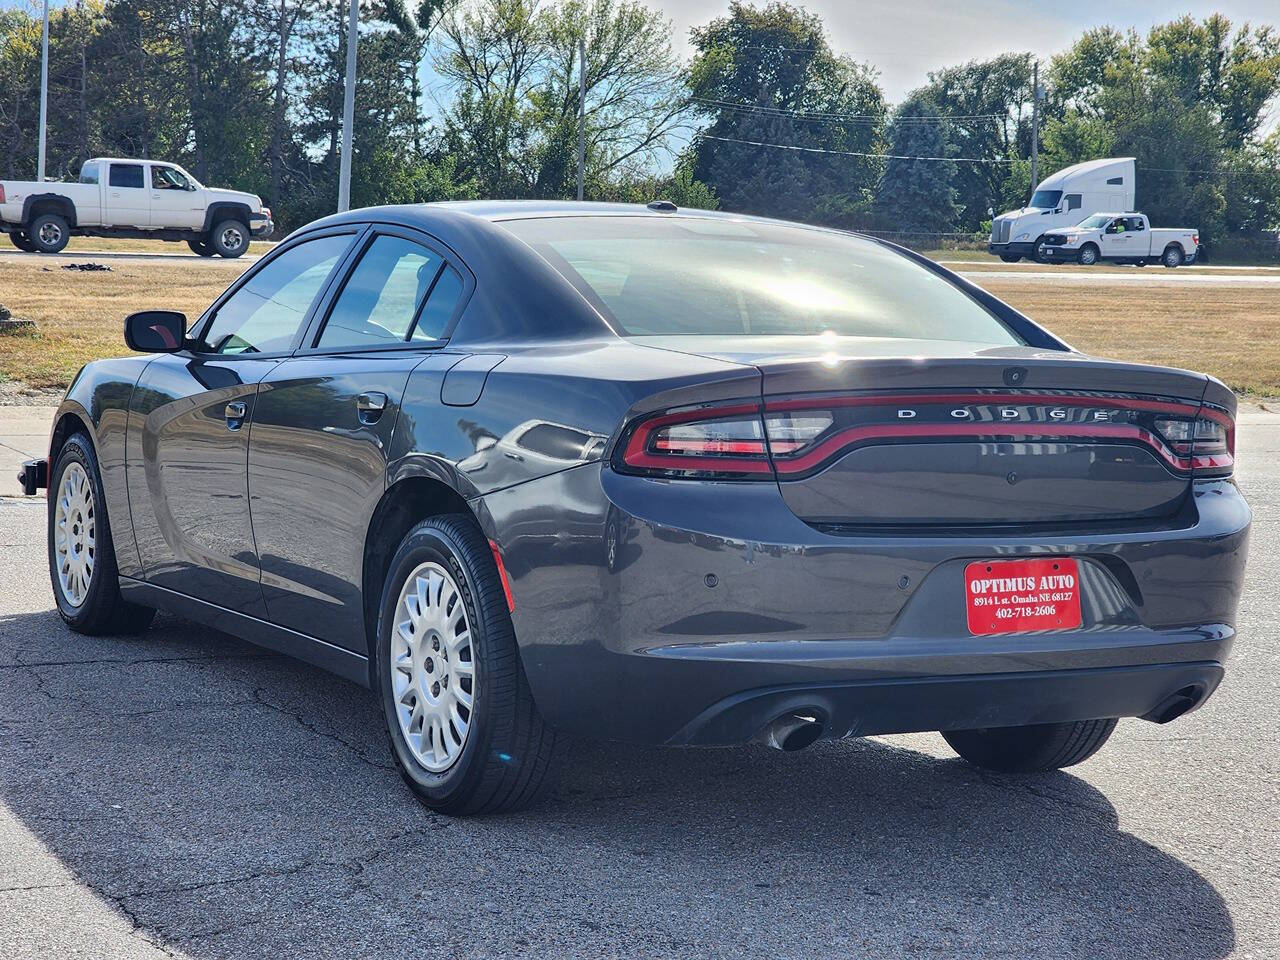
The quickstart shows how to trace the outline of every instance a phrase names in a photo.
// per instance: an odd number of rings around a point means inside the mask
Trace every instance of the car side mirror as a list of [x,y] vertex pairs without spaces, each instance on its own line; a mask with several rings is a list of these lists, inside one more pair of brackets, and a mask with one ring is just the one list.
[[183,348],[187,327],[187,319],[184,313],[164,310],[134,312],[125,318],[124,331],[126,344],[131,350],[147,353],[175,352]]

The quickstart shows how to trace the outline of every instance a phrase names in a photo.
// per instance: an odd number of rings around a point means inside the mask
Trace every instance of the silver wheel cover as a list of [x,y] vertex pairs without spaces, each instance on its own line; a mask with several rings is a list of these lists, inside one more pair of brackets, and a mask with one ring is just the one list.
[[243,241],[243,236],[240,230],[234,227],[228,227],[223,230],[220,236],[221,241],[224,247],[228,249],[234,249],[241,245]]
[[406,579],[395,608],[391,636],[388,644],[393,702],[402,735],[415,759],[431,772],[438,773],[448,769],[461,756],[471,725],[477,672],[469,624],[461,593],[452,575],[436,562],[422,563]]
[[88,592],[95,564],[96,544],[95,506],[92,486],[88,476],[81,464],[72,461],[64,472],[55,505],[54,530],[54,548],[57,580],[63,599],[73,607],[81,606]]
[[56,223],[50,222],[41,224],[38,234],[39,238],[43,243],[51,245],[56,243],[62,238],[62,230]]

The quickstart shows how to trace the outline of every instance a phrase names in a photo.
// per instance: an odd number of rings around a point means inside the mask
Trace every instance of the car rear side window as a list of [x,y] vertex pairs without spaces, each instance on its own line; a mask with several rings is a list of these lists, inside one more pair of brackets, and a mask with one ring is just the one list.
[[429,341],[439,339],[443,337],[463,292],[464,284],[461,275],[451,267],[446,265],[433,286],[412,333],[412,341]]
[[79,182],[85,184],[99,184],[99,169],[97,164],[85,164],[81,170]]
[[114,187],[137,189],[143,188],[143,165],[131,164],[116,164],[112,163],[109,170],[109,186]]
[[623,335],[832,335],[942,340],[1007,345],[1021,342],[1005,325],[957,286],[888,247],[850,234],[786,224],[709,218],[623,216],[544,218],[506,221],[503,225],[539,252],[602,311]]
[[255,273],[219,307],[211,325],[202,338],[207,351],[221,354],[266,353],[282,352],[290,349],[307,312],[336,264],[351,242],[351,234],[340,234],[306,241],[284,251]]
[[417,314],[440,270],[443,258],[424,246],[395,235],[383,235],[377,237],[365,252],[347,280],[333,307],[317,344],[321,348],[328,348],[385,344],[406,341]]

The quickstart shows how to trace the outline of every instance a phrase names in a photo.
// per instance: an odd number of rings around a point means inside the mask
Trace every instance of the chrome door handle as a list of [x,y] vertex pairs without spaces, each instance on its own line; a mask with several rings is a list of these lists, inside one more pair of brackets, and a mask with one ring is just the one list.
[[241,401],[233,401],[227,403],[224,409],[224,414],[228,429],[233,430],[238,430],[243,425],[244,419],[247,413],[247,404]]
[[356,405],[360,421],[368,426],[375,423],[381,416],[385,409],[388,399],[386,394],[374,391],[361,394],[357,399]]

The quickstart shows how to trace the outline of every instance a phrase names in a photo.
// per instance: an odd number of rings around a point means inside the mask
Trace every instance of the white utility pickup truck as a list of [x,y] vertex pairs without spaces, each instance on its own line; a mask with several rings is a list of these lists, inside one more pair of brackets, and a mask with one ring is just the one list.
[[1089,217],[1074,227],[1054,230],[1043,238],[1042,250],[1046,262],[1075,262],[1086,265],[1104,262],[1140,264],[1162,263],[1169,269],[1194,262],[1199,250],[1198,230],[1182,228],[1151,228],[1147,216],[1137,213],[1100,213]]
[[63,249],[72,235],[129,237],[184,241],[200,256],[239,257],[247,250],[251,236],[268,236],[274,229],[271,211],[255,194],[203,186],[191,174],[176,164],[134,159],[98,158],[84,162],[78,183],[0,180],[0,232],[8,233],[13,244],[23,251],[55,253]]

